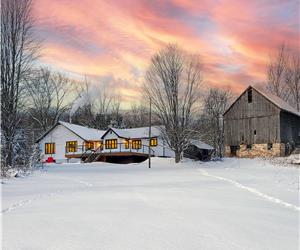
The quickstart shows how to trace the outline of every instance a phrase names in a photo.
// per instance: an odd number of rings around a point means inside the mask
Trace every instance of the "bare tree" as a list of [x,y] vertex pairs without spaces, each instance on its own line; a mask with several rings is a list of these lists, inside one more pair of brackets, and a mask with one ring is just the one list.
[[285,46],[286,45],[281,45],[276,54],[271,57],[270,62],[268,68],[268,80],[267,89],[272,93],[284,100],[293,106],[300,112],[300,56],[299,51],[293,51]]
[[142,104],[132,103],[131,106],[131,108],[127,111],[125,116],[124,118],[124,122],[127,128],[128,127],[141,127],[148,126],[149,124],[149,112],[147,108],[143,105]]
[[95,99],[94,100],[94,106],[97,113],[102,114],[108,114],[108,111],[111,109],[112,105],[111,106],[113,99],[112,95],[110,95],[106,87],[104,86],[102,86],[97,88],[97,95]]
[[115,94],[115,92],[108,88],[106,84],[95,85],[90,82],[86,77],[85,82],[77,88],[78,97],[73,106],[70,113],[72,113],[72,121],[79,124],[86,126],[92,127],[98,129],[107,129],[110,125],[118,127],[122,126],[122,116],[120,111],[121,103],[121,97]]
[[45,131],[54,125],[60,119],[61,115],[71,108],[71,106],[73,99],[71,96],[73,84],[71,80],[61,73],[52,72],[46,68],[41,68],[35,72],[34,76],[27,81],[26,88],[28,95],[28,99],[29,105],[28,112],[30,116],[41,129]]
[[175,45],[168,45],[166,48],[160,51],[152,57],[151,62],[146,74],[145,91],[152,102],[154,110],[162,125],[162,134],[167,144],[175,153],[175,162],[178,163],[180,161],[183,151],[188,147],[190,140],[193,136],[194,132],[192,124],[196,103],[199,99],[200,86],[202,82],[202,71],[200,62],[198,56],[189,54],[181,50]]
[[119,95],[115,95],[112,100],[111,105],[112,118],[111,125],[115,127],[120,128],[123,126],[123,115],[122,117],[120,109],[121,107],[121,96]]
[[3,167],[13,167],[16,155],[13,147],[20,120],[19,111],[20,111],[23,88],[22,84],[24,80],[31,72],[34,60],[37,58],[40,44],[35,38],[33,32],[33,20],[31,15],[32,9],[32,0],[3,0],[1,4],[1,109],[2,115],[1,123],[2,145],[2,161]]
[[291,102],[299,112],[300,110],[300,56],[299,52],[297,55],[296,53],[289,57],[289,59],[288,66],[285,73],[285,81],[289,89],[291,97]]
[[267,87],[269,91],[284,100],[287,101],[289,100],[289,92],[288,87],[286,84],[285,78],[285,74],[288,64],[288,57],[287,50],[284,44],[279,47],[279,48],[276,54],[274,55],[270,58],[270,62],[268,68],[268,83]]
[[113,93],[109,92],[108,91],[105,85],[100,85],[102,86],[97,86],[96,92],[96,96],[93,101],[93,108],[95,115],[94,124],[93,128],[94,127],[98,129],[107,129],[110,124],[111,126],[111,122],[112,118],[111,115],[112,111]]
[[83,82],[78,82],[76,85],[76,95],[77,95],[76,99],[73,103],[69,113],[69,122],[72,123],[72,122],[85,126],[92,127],[94,123],[93,103],[90,89],[91,87],[91,83],[88,79],[86,75]]
[[215,88],[211,88],[209,92],[204,101],[203,113],[200,118],[199,125],[200,134],[202,139],[213,146],[215,149],[215,155],[218,157],[223,157],[224,147],[224,140],[223,119],[223,115],[226,110],[229,106],[232,96],[230,90],[224,90]]

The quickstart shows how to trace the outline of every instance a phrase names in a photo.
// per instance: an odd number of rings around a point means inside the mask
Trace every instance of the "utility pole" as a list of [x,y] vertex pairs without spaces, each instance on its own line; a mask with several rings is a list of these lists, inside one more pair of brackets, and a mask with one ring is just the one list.
[[151,96],[149,99],[149,140],[148,155],[148,160],[149,168],[151,168]]

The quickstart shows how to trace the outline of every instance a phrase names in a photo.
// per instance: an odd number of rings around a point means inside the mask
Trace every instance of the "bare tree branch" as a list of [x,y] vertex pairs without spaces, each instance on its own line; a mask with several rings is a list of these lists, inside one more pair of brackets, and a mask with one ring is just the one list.
[[202,80],[202,68],[198,56],[188,54],[180,49],[175,45],[169,45],[152,57],[151,63],[146,74],[146,80],[144,88],[147,95],[152,101],[155,113],[163,126],[162,131],[163,136],[166,142],[175,153],[175,161],[179,162],[183,150],[187,148],[190,140],[193,136],[193,115],[195,112],[196,103],[199,99],[199,93]]
[[272,93],[284,100],[293,106],[300,112],[300,56],[299,51],[292,51],[284,45],[281,45],[276,54],[271,57],[270,62],[268,68],[268,80],[267,89]]
[[53,72],[46,68],[42,68],[35,71],[35,75],[27,81],[26,88],[28,95],[28,102],[29,106],[28,111],[29,114],[44,131],[55,124],[66,111],[70,109],[73,102],[73,98],[71,95],[71,91],[73,82],[61,73],[57,73]]
[[1,108],[2,116],[1,123],[2,139],[2,163],[6,166],[13,166],[15,156],[13,148],[14,146],[13,142],[20,122],[19,112],[22,104],[23,92],[24,88],[23,87],[24,80],[30,75],[33,64],[39,53],[40,44],[35,37],[33,32],[34,22],[31,15],[32,9],[32,0],[3,0],[1,4]]

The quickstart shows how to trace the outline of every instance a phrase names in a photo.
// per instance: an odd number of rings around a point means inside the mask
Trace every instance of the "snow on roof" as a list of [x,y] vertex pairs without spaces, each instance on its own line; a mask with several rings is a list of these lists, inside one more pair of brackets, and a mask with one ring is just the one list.
[[67,128],[85,140],[99,140],[103,135],[106,131],[104,130],[99,130],[82,126],[65,122],[59,121],[58,123]]
[[274,95],[269,92],[268,92],[261,88],[256,86],[255,87],[251,86],[251,87],[257,91],[281,109],[294,114],[298,116],[300,116],[300,112],[299,112],[294,108],[291,106],[286,102],[277,96]]
[[199,148],[200,149],[204,149],[211,150],[215,149],[213,147],[199,140],[193,139],[189,142],[191,142],[191,144]]
[[[134,128],[122,129],[110,128],[119,136],[125,138],[148,138],[149,136],[149,127],[138,127],[140,128]],[[161,133],[159,128],[157,127],[151,127],[151,137],[155,137],[160,136]]]

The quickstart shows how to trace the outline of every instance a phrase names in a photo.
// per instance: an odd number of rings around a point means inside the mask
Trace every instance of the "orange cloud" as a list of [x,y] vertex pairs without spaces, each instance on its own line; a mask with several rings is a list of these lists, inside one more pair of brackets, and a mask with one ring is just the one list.
[[37,21],[37,32],[45,41],[43,55],[41,62],[80,77],[85,74],[100,80],[108,76],[113,76],[113,84],[127,102],[135,101],[140,95],[140,88],[143,81],[143,74],[146,69],[152,54],[168,43],[173,42],[187,50],[200,55],[204,66],[205,81],[207,85],[221,87],[231,86],[239,92],[247,84],[264,81],[266,77],[266,67],[269,57],[281,42],[285,42],[293,49],[298,49],[299,29],[297,7],[296,1],[283,1],[275,0],[259,1],[221,0],[217,2],[205,0],[200,4],[198,0],[172,0],[168,1],[124,0],[103,1],[93,0],[38,0],[34,8],[34,15]]

